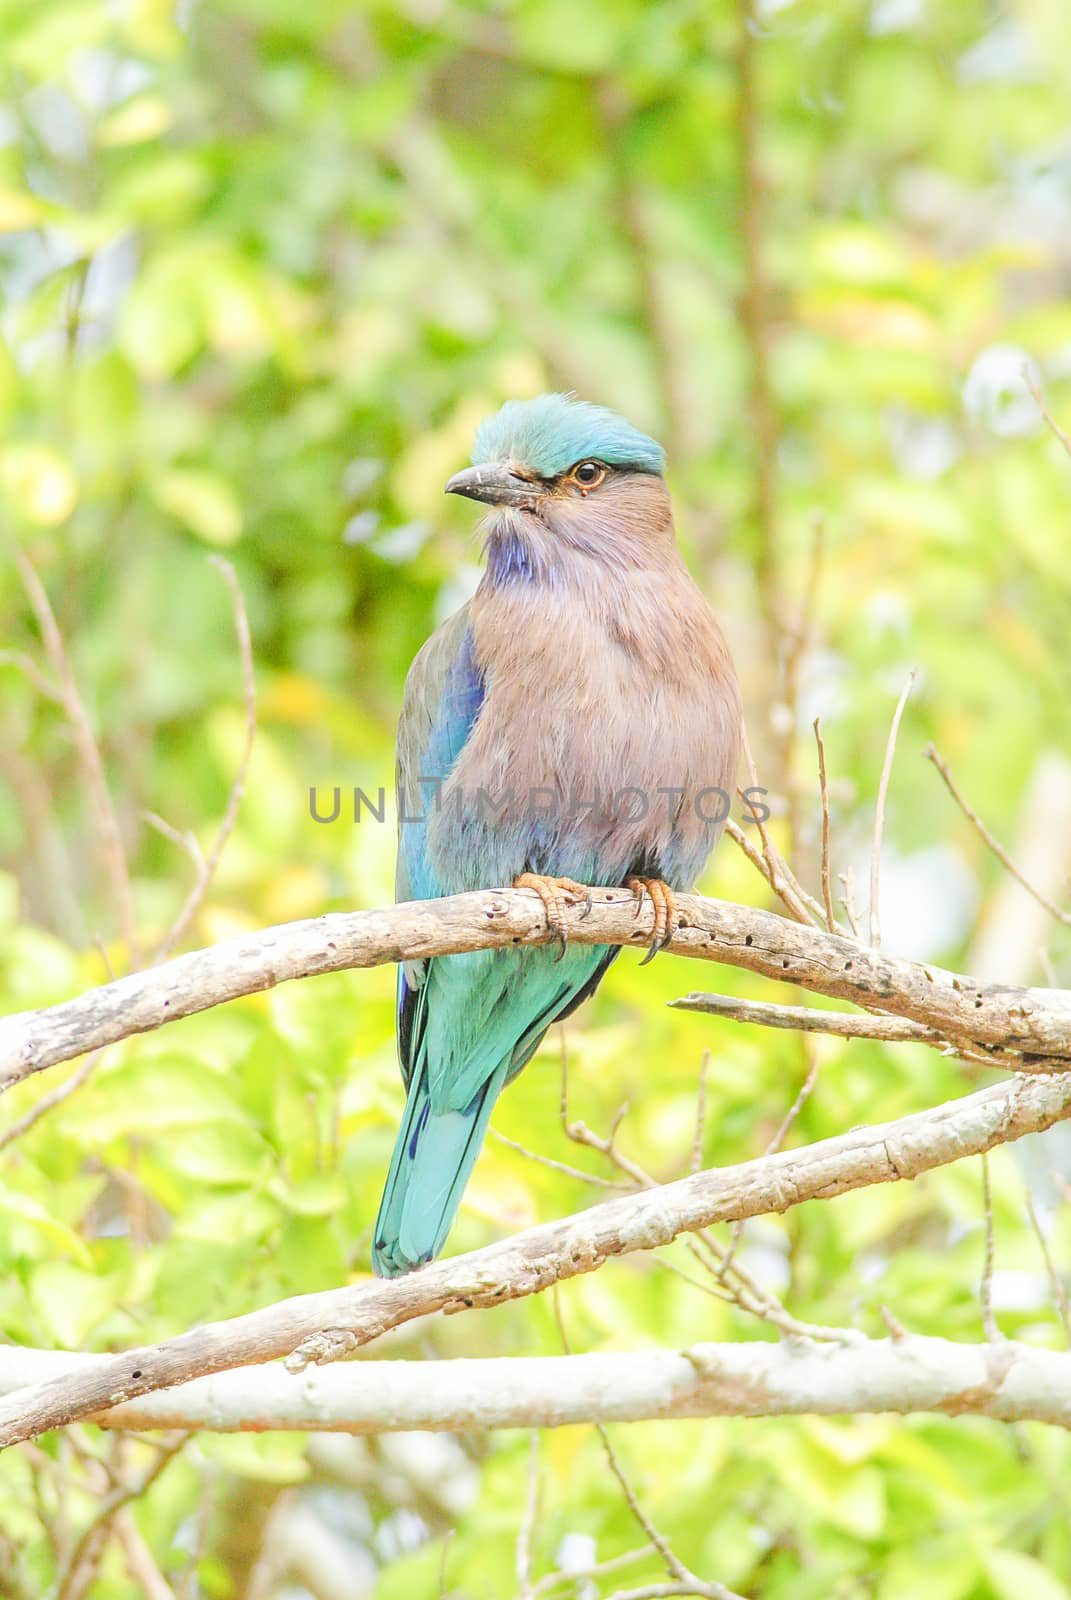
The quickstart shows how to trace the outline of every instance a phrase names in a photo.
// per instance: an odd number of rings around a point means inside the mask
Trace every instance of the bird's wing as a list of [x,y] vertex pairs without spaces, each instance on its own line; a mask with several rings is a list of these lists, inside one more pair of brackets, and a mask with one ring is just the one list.
[[407,676],[396,744],[396,787],[399,833],[395,899],[432,898],[442,893],[425,850],[428,818],[435,804],[436,784],[446,779],[467,738],[483,701],[483,679],[475,660],[469,626],[469,608],[467,604],[445,621],[419,651]]
[[[407,677],[397,737],[396,786],[398,817],[396,899],[435,898],[444,892],[427,853],[427,825],[436,800],[437,787],[448,775],[463,747],[483,701],[483,678],[475,661],[466,604],[442,625],[418,653]],[[398,1038],[402,1075],[407,1084],[425,1026],[427,962],[408,962],[400,967],[398,985]]]

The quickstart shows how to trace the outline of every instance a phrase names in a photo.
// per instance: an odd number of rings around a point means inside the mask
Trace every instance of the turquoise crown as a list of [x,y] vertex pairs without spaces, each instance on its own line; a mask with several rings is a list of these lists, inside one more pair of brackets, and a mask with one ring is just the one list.
[[480,425],[475,438],[472,458],[475,465],[497,460],[511,460],[547,479],[556,477],[577,462],[589,458],[615,466],[661,475],[665,466],[665,451],[656,441],[632,426],[627,420],[608,408],[578,400],[569,394],[551,392],[526,401],[510,401]]

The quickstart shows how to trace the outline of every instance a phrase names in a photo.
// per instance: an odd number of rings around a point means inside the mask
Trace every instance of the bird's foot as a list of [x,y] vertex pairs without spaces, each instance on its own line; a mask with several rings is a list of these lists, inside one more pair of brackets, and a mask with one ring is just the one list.
[[654,925],[648,953],[641,965],[646,965],[670,942],[678,926],[678,916],[674,891],[661,879],[630,877],[625,886],[632,891],[635,901],[635,915],[639,917],[645,892],[650,896],[654,909]]
[[592,907],[592,896],[589,888],[569,878],[557,878],[525,871],[513,881],[513,888],[528,888],[534,890],[542,901],[545,910],[549,929],[560,943],[559,961],[564,957],[568,939],[566,917],[566,899],[575,899],[584,902],[581,920],[588,916]]

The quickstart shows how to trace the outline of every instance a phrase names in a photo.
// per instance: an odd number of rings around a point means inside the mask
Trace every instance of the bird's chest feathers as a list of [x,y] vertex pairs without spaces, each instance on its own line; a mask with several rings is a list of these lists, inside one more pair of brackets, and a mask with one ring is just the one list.
[[550,786],[568,792],[578,783],[620,786],[639,783],[659,772],[671,758],[675,732],[685,703],[694,699],[696,686],[674,666],[670,671],[655,634],[656,617],[645,613],[643,594],[618,582],[618,593],[599,596],[526,590],[492,598],[482,607],[474,605],[474,643],[488,683],[485,704],[466,753],[469,778],[503,779],[517,787]]
[[684,852],[681,874],[690,882],[713,842],[709,819],[676,814],[666,789],[698,790],[725,782],[726,762],[736,762],[731,706],[715,667],[721,636],[705,603],[683,571],[678,575],[636,573],[601,575],[597,587],[518,584],[474,598],[470,614],[474,649],[485,683],[484,703],[442,793],[442,817],[432,829],[432,846],[444,866],[463,857],[494,867],[494,882],[527,868],[613,882],[637,861],[662,862],[671,846]]

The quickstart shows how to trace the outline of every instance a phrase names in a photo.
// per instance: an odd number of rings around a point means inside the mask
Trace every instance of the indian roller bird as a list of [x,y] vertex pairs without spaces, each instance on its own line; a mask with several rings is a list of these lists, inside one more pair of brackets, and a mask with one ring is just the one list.
[[473,598],[445,622],[420,650],[407,676],[397,741],[398,899],[422,899],[513,884],[537,891],[559,944],[460,954],[404,963],[399,975],[397,1035],[407,1101],[374,1231],[373,1266],[379,1276],[401,1276],[434,1258],[444,1245],[500,1092],[526,1065],[548,1029],[594,992],[619,947],[567,945],[563,910],[593,886],[626,886],[655,904],[654,953],[674,931],[674,892],[692,886],[721,832],[739,757],[741,710],[738,683],[721,629],[678,553],[661,446],[608,409],[557,393],[509,403],[477,430],[472,466],[450,478],[445,491],[485,503],[485,571]]

